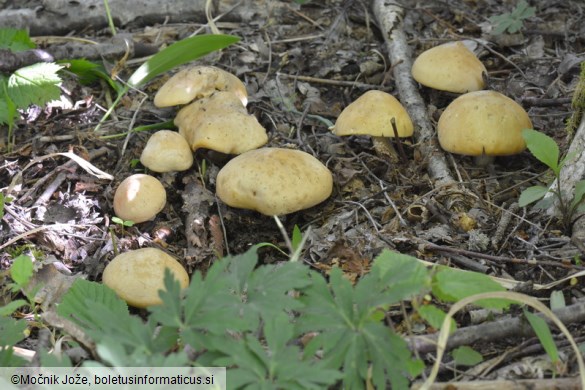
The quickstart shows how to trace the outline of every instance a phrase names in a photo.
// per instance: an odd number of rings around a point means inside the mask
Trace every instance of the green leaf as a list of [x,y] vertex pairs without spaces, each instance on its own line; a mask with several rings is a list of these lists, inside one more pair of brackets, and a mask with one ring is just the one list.
[[[418,307],[417,311],[421,317],[436,329],[440,329],[446,316],[445,312],[434,305],[426,305]],[[451,318],[451,333],[455,331],[457,326],[455,320]]]
[[478,352],[471,348],[467,346],[463,346],[455,349],[451,352],[451,354],[456,364],[460,366],[473,366],[478,364],[483,361],[483,356]]
[[559,148],[555,141],[550,137],[542,133],[532,129],[522,129],[522,135],[526,143],[527,147],[534,156],[535,157],[554,171],[555,175],[558,176],[559,172]]
[[522,191],[521,195],[520,195],[518,203],[520,207],[524,207],[543,198],[549,191],[548,187],[542,186],[533,186],[529,187]]
[[[15,355],[14,354],[14,350],[11,348],[4,348],[0,350],[0,367],[25,367],[29,362]],[[9,387],[8,382],[4,383],[3,382],[4,379],[0,377],[0,386],[4,389],[19,389],[16,387]]]
[[10,275],[12,279],[18,286],[22,288],[28,284],[33,273],[33,262],[27,255],[21,255],[13,260],[10,270]]
[[54,63],[38,63],[33,65],[22,68],[13,73],[9,78],[8,83],[8,94],[16,106],[23,109],[28,107],[29,105],[34,104],[41,106],[52,100],[58,99],[60,95],[60,91],[59,87],[61,80],[57,72],[63,67]]
[[16,300],[10,302],[4,306],[0,307],[0,316],[9,316],[21,307],[28,305],[27,301],[23,300]]
[[[2,88],[0,92],[0,124],[7,124],[11,130],[14,125],[14,123],[18,116],[17,108],[16,106],[8,94],[7,79],[0,76],[0,82]],[[9,130],[9,135],[11,132]]]
[[292,249],[295,250],[298,248],[302,241],[302,234],[300,229],[296,223],[293,229],[291,242],[292,246]]
[[559,357],[557,348],[549,328],[544,319],[524,309],[524,314],[535,332],[541,343],[546,352],[550,358],[553,364],[557,363],[559,361]]
[[36,48],[36,45],[31,40],[27,31],[23,30],[8,28],[0,28],[0,49],[7,49],[13,52],[23,51]]
[[119,93],[124,89],[120,83],[112,79],[103,65],[104,64],[95,63],[85,59],[74,59],[70,60],[65,60],[57,61],[57,63],[67,68],[67,70],[73,73],[79,77],[79,82],[84,85],[90,85],[100,79],[106,81],[113,90]]
[[239,41],[238,37],[227,35],[216,34],[214,35],[207,35],[195,36],[181,40],[169,46],[153,56],[136,70],[128,80],[128,84],[132,87],[138,88],[157,76],[178,66],[201,57],[214,51],[219,50]]
[[[434,295],[441,300],[448,302],[455,302],[469,296],[486,292],[505,291],[505,288],[485,275],[474,272],[458,270],[447,267],[440,267],[433,277],[433,285],[432,290]],[[500,309],[507,308],[512,302],[508,300],[500,299],[488,299],[477,301],[476,304],[485,308],[493,308]]]
[[582,201],[585,194],[585,180],[582,180],[576,183],[574,192],[574,196],[571,203],[571,210],[574,210],[578,205]]
[[27,327],[27,324],[25,320],[16,320],[10,317],[0,316],[0,346],[12,346],[22,340],[26,337],[24,333]]

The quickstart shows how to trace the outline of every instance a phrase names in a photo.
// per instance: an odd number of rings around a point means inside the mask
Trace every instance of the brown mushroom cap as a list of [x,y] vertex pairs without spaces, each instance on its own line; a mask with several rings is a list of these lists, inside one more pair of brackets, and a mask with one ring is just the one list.
[[263,214],[271,216],[287,214],[314,206],[328,198],[332,191],[333,179],[330,171],[318,160],[310,154],[296,150],[277,148],[263,148],[243,153],[230,161],[218,172],[216,190],[219,198],[228,205],[234,207],[255,210]]
[[462,93],[484,89],[485,84],[482,73],[487,72],[485,67],[472,51],[467,48],[463,42],[450,42],[432,48],[423,52],[417,57],[412,66],[411,72],[414,79],[425,86],[440,90],[458,93]]
[[118,255],[108,264],[104,270],[102,278],[104,284],[114,290],[119,297],[126,301],[129,305],[140,308],[162,304],[158,291],[164,289],[164,272],[167,267],[179,282],[182,289],[189,285],[189,276],[181,264],[168,254],[156,248],[143,248],[126,252]]
[[197,66],[182,70],[177,73],[168,80],[159,90],[155,96],[154,101],[155,106],[160,107],[165,107],[184,104],[187,104],[196,99],[209,96],[218,91],[228,91],[236,95],[241,101],[244,106],[247,104],[247,92],[243,83],[235,76],[230,73],[218,68],[210,66]]
[[531,120],[525,110],[513,100],[498,92],[485,90],[467,93],[457,98],[445,109],[438,122],[437,129],[439,142],[442,148],[448,152],[472,156],[501,156],[519,153],[525,149],[526,145],[521,133],[523,129],[532,128]]
[[395,97],[387,93],[375,90],[372,90],[365,93],[345,108],[339,116],[332,130],[334,134],[341,136],[354,135],[369,135],[377,137],[394,137],[394,133],[391,122],[391,118],[395,118],[397,130],[399,137],[410,137],[413,133],[413,124],[406,110]]
[[135,174],[127,178],[120,183],[115,193],[113,203],[115,214],[120,218],[126,221],[132,221],[135,223],[140,223],[154,218],[164,207],[166,203],[166,192],[159,180],[151,176],[144,174]]
[[189,169],[193,163],[193,156],[191,148],[184,137],[180,134],[174,131],[168,130],[161,130],[152,134],[142,152],[140,159],[141,163],[150,170],[157,172],[183,171]]

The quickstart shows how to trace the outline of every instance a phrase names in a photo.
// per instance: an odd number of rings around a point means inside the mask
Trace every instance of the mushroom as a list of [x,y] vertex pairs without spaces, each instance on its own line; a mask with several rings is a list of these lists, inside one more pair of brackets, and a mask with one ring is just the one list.
[[254,116],[247,113],[245,108],[233,94],[226,92],[217,92],[211,96],[198,100],[182,108],[177,115],[174,122],[179,129],[179,133],[184,136],[193,151],[202,148],[210,149],[227,154],[239,154],[249,150],[257,148],[267,143],[268,137],[265,129]]
[[104,284],[112,289],[122,299],[132,306],[139,308],[162,304],[162,300],[159,296],[159,290],[164,290],[164,279],[165,269],[169,269],[182,288],[186,288],[189,283],[189,276],[181,264],[171,256],[158,248],[144,248],[127,252],[117,255],[104,269],[102,280]]
[[168,130],[161,130],[152,134],[141,154],[140,161],[144,166],[153,171],[158,172],[183,171],[189,169],[193,163],[193,157],[191,149],[185,138],[180,134],[174,131]]
[[140,223],[154,218],[164,207],[166,203],[166,192],[159,180],[151,176],[144,174],[135,174],[123,180],[119,185],[115,193],[113,203],[115,214],[120,218],[126,221],[131,221],[135,223]]
[[372,90],[365,93],[345,108],[339,116],[332,130],[333,133],[340,136],[357,135],[369,135],[373,137],[374,146],[378,152],[387,148],[388,152],[382,152],[382,154],[389,154],[396,156],[394,149],[388,141],[387,137],[410,137],[413,133],[413,124],[406,110],[395,97],[387,93],[375,90]]
[[481,165],[486,165],[493,160],[493,156],[503,156],[516,154],[522,152],[526,146],[521,133],[523,129],[532,128],[531,120],[525,110],[513,100],[498,92],[485,90],[472,92],[462,95],[449,104],[439,119],[437,128],[439,143],[444,150],[453,153],[472,156],[476,156],[476,162]]
[[196,99],[209,96],[218,91],[228,91],[236,95],[245,107],[247,104],[247,92],[243,83],[235,76],[230,73],[218,68],[211,66],[195,66],[180,71],[170,78],[159,90],[155,96],[154,103],[157,107],[167,107],[177,105],[187,104]]
[[234,207],[255,210],[265,215],[274,216],[287,214],[314,206],[328,198],[332,191],[333,180],[331,172],[321,162],[311,155],[302,151],[280,148],[263,148],[246,152],[232,159],[218,172],[216,190],[219,198],[228,205]]
[[447,43],[437,46],[425,51],[418,56],[412,65],[411,72],[414,79],[421,84],[438,90],[459,93],[481,90],[485,87],[485,82],[482,74],[487,72],[486,68],[470,49],[469,50],[463,42],[458,41]]

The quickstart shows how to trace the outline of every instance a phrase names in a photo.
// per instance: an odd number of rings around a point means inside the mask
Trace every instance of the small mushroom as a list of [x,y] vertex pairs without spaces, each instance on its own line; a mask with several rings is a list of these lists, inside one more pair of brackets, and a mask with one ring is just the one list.
[[162,304],[158,291],[164,289],[164,279],[165,269],[169,269],[182,288],[186,288],[189,283],[189,276],[181,264],[171,256],[158,248],[143,248],[126,252],[118,255],[104,269],[102,280],[104,284],[114,290],[118,296],[132,306],[139,308]]
[[412,65],[411,72],[414,79],[421,84],[434,89],[456,93],[463,93],[480,90],[485,87],[485,82],[483,76],[487,71],[485,67],[472,51],[467,48],[463,42],[458,41],[447,43],[437,46],[425,51],[418,56]]
[[387,93],[375,90],[372,90],[365,93],[345,108],[339,116],[332,130],[333,133],[340,136],[359,135],[369,135],[373,137],[374,145],[378,150],[385,149],[389,150],[381,154],[390,154],[396,156],[394,149],[388,141],[388,137],[395,138],[395,133],[400,137],[408,137],[412,136],[414,127],[409,115],[405,109],[395,97]]
[[521,133],[523,129],[532,128],[531,120],[525,110],[513,100],[498,92],[485,90],[472,92],[462,95],[449,104],[440,117],[437,126],[439,143],[444,150],[453,153],[479,157],[475,161],[482,166],[493,160],[493,156],[503,156],[516,154],[522,152],[526,146]]
[[247,104],[247,92],[244,84],[235,76],[230,73],[218,68],[211,66],[197,66],[182,70],[177,73],[168,80],[159,90],[155,96],[154,103],[157,107],[167,107],[177,105],[187,104],[196,99],[209,96],[218,91],[228,91],[236,95],[245,107]]
[[141,154],[140,161],[145,167],[155,172],[160,172],[183,171],[189,169],[193,163],[193,157],[191,149],[185,138],[180,134],[174,131],[168,130],[161,130],[152,134]]
[[166,192],[159,180],[152,176],[144,174],[135,174],[123,180],[119,185],[114,195],[113,203],[115,214],[120,218],[126,221],[131,221],[135,223],[140,223],[154,218],[164,207],[166,203]]
[[268,216],[275,216],[287,214],[314,206],[328,198],[332,191],[333,180],[331,172],[318,160],[310,154],[301,151],[281,148],[263,148],[246,152],[232,159],[218,172],[216,191],[219,198],[229,206],[257,211]]

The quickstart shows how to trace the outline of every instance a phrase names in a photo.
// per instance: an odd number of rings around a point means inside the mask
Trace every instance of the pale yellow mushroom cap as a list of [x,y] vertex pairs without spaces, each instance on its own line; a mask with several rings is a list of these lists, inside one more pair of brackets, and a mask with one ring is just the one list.
[[118,296],[132,306],[140,308],[162,304],[158,291],[164,289],[164,278],[165,268],[169,269],[182,288],[188,287],[189,277],[186,271],[178,261],[163,251],[156,248],[144,248],[136,250],[128,251],[117,256],[108,264],[104,270],[102,278],[103,283],[115,291]]
[[166,192],[163,186],[157,178],[144,174],[135,174],[127,178],[120,183],[115,193],[113,203],[115,214],[124,221],[131,221],[135,223],[140,223],[154,218],[164,207],[166,203]]
[[193,163],[193,156],[191,148],[184,137],[175,131],[167,130],[161,130],[152,134],[141,154],[140,161],[144,166],[153,171],[158,172],[184,171],[190,168]]
[[311,155],[302,151],[279,148],[262,148],[244,153],[229,161],[219,172],[217,178],[216,191],[219,198],[228,205],[233,207],[254,210],[270,216],[287,214],[314,206],[328,198],[332,191],[333,180],[331,172],[321,162]]
[[472,51],[471,51],[461,42],[450,42],[432,48],[421,53],[414,62],[411,71],[412,75],[415,80],[423,85],[439,90],[457,93],[462,93],[480,90],[486,86],[481,73],[487,72],[485,67]]
[[444,150],[453,153],[472,156],[501,156],[517,154],[523,151],[526,146],[521,133],[523,129],[532,128],[531,120],[525,110],[513,100],[498,92],[485,90],[467,93],[457,98],[445,109],[438,122],[437,128],[439,143]]
[[235,76],[230,73],[218,68],[210,66],[197,66],[182,70],[177,73],[168,80],[159,90],[155,96],[154,101],[155,106],[160,107],[165,107],[177,105],[187,104],[196,99],[209,96],[218,91],[228,91],[236,95],[240,100],[244,106],[247,105],[247,92],[244,84]]
[[238,97],[232,93],[221,91],[222,92],[217,92],[208,97],[199,99],[181,108],[174,119],[174,124],[179,128],[190,128],[195,123],[199,121],[205,116],[234,111],[243,113],[247,113],[246,109]]
[[413,133],[413,124],[406,110],[395,97],[387,93],[375,90],[372,90],[365,93],[349,105],[341,112],[332,130],[333,133],[340,136],[357,135],[368,135],[378,137],[394,137],[394,133],[391,122],[391,118],[395,118],[397,130],[399,137],[410,137]]

